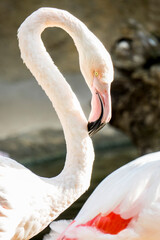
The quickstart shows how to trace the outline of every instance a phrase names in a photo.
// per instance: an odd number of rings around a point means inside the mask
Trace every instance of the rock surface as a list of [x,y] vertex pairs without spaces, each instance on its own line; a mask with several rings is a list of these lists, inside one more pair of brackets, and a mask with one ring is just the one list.
[[139,24],[132,20],[128,24],[124,29],[121,38],[117,40],[112,49],[112,53],[115,70],[115,80],[112,85],[112,90],[113,116],[110,123],[127,134],[138,148],[140,153],[143,154],[149,152],[160,150],[160,43],[158,38],[147,31]]

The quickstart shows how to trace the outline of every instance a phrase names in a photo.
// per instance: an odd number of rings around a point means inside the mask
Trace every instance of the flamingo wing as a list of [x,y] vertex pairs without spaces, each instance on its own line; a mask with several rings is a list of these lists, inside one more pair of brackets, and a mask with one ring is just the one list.
[[[9,158],[0,155],[0,239],[6,240],[13,239],[19,240],[28,239],[33,235],[43,229],[43,223],[48,213],[48,209],[45,204],[44,201],[46,194],[47,184],[44,185],[44,182],[37,176],[28,169],[23,166],[15,161]],[[39,217],[42,216],[42,219]]]
[[94,240],[103,239],[107,240],[109,239],[120,240],[135,239],[137,240],[142,239],[146,240],[150,239],[159,240],[160,232],[159,226],[160,220],[160,152],[149,154],[139,158],[127,164],[111,174],[102,181],[86,202],[75,219],[66,230],[58,239],[70,240],[70,239],[74,240],[81,239],[86,240],[90,239]]
[[125,219],[133,217],[139,213],[144,205],[147,205],[156,200],[159,195],[160,198],[160,152],[155,152],[157,153],[148,154],[137,159],[127,164],[115,171],[103,180],[98,186],[86,202],[77,216],[75,220],[79,223],[83,223],[96,216],[100,213],[104,214],[108,214],[113,211],[114,212],[121,215]]

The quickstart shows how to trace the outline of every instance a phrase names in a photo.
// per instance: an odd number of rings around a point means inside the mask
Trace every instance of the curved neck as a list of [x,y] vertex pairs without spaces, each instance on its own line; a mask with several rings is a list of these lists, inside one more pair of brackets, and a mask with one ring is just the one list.
[[69,85],[53,62],[46,50],[41,39],[41,32],[47,27],[53,27],[57,26],[62,28],[69,33],[78,46],[80,44],[78,39],[83,36],[83,27],[85,27],[80,21],[68,13],[62,10],[47,8],[42,8],[35,12],[24,21],[20,28],[18,33],[19,45],[21,52],[21,56],[24,62],[48,96],[52,103],[57,113],[62,124],[67,146],[67,153],[65,166],[61,174],[54,179],[61,187],[64,190],[67,184],[73,191],[77,190],[77,195],[76,193],[73,200],[70,195],[69,197],[71,202],[74,200],[87,189],[89,185],[94,157],[94,153],[91,139],[89,138],[87,130],[87,121],[79,103],[75,95],[72,91]]

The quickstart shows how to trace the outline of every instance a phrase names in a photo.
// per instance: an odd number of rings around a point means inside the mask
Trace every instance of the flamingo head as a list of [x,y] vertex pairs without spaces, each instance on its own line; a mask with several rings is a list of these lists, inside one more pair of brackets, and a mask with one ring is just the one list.
[[109,54],[102,44],[98,41],[96,41],[93,52],[93,45],[91,52],[86,55],[83,55],[80,62],[81,70],[86,82],[90,89],[92,94],[91,107],[91,111],[89,116],[88,125],[88,131],[90,136],[99,131],[106,123],[110,121],[111,117],[111,96],[110,91],[111,87],[111,83],[113,80],[113,67],[111,58]]

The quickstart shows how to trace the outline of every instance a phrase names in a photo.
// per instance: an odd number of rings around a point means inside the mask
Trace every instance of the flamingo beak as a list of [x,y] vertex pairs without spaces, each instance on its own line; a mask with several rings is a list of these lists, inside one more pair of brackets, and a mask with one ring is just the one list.
[[106,83],[102,90],[97,90],[101,88],[99,86],[99,88],[94,84],[93,83],[92,90],[92,96],[91,107],[91,111],[88,122],[88,131],[90,136],[91,136],[97,132],[102,128],[104,127],[106,123],[110,121],[111,117],[111,101],[110,88],[110,84],[108,84]]

